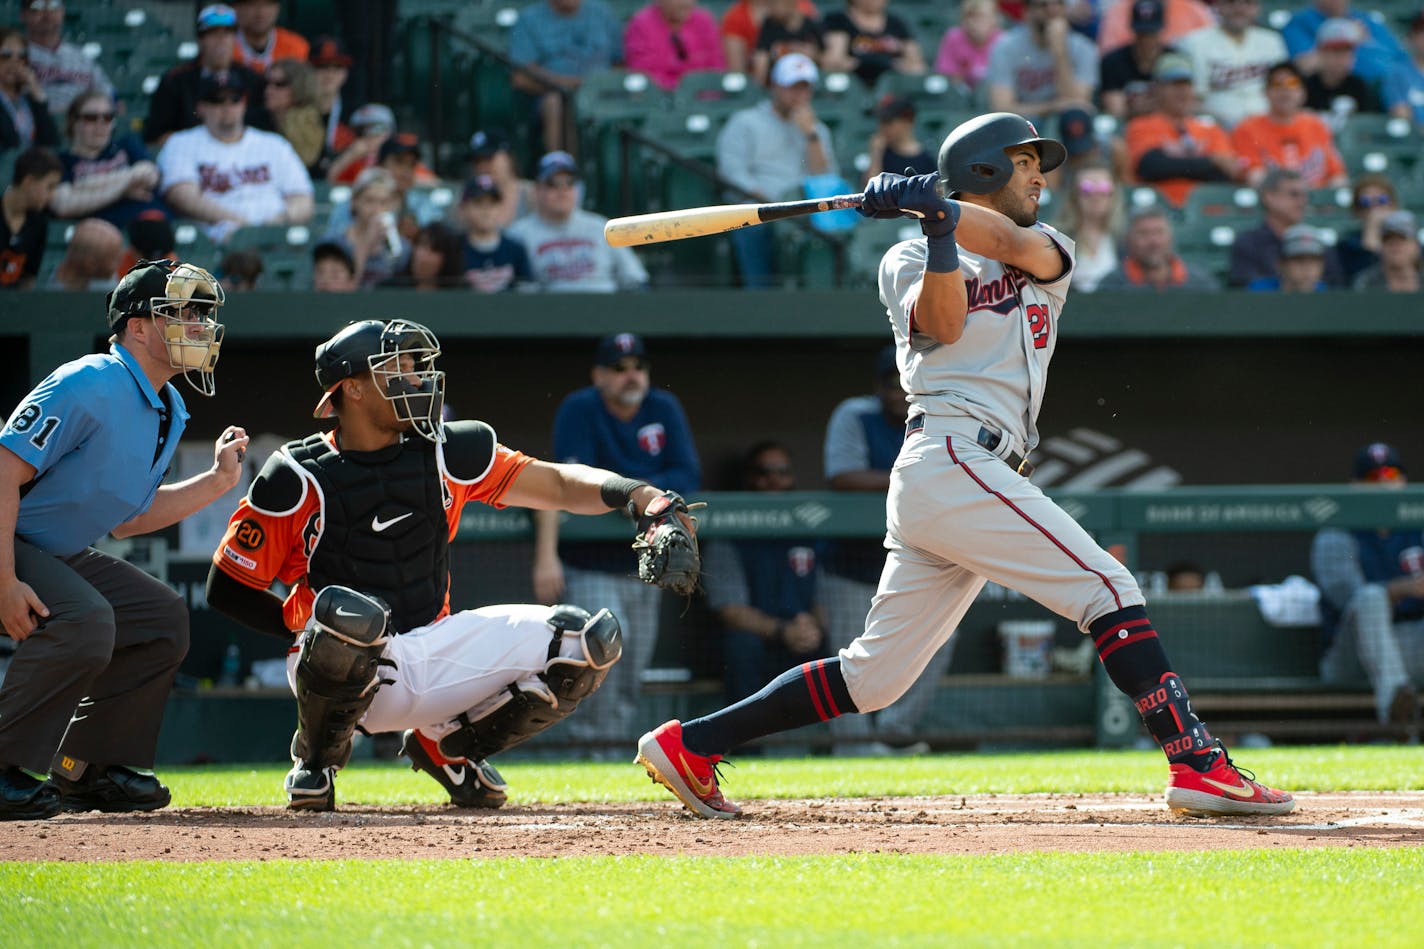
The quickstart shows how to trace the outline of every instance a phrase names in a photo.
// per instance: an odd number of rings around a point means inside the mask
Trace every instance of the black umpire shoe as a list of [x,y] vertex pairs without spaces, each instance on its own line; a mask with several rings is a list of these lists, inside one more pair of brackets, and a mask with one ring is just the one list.
[[430,774],[448,793],[452,804],[459,807],[493,809],[503,806],[507,799],[507,785],[497,770],[484,759],[437,764],[414,730],[408,730],[403,735],[401,755],[409,759],[413,770]]
[[119,765],[102,765],[90,763],[77,781],[55,774],[51,780],[62,796],[62,804],[65,811],[140,812],[153,811],[167,806],[171,800],[170,790],[161,783],[153,773]]
[[40,820],[49,818],[60,812],[62,808],[60,793],[51,783],[34,777],[19,767],[4,766],[0,768],[0,820]]

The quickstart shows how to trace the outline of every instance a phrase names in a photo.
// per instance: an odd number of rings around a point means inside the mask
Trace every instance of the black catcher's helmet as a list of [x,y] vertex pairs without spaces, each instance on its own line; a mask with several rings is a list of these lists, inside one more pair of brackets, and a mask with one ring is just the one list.
[[411,422],[416,432],[433,443],[445,440],[441,417],[443,408],[444,372],[433,369],[435,360],[440,354],[440,342],[428,328],[408,320],[397,319],[389,321],[369,320],[349,324],[315,349],[315,376],[324,393],[313,415],[319,419],[333,415],[332,394],[342,380],[371,372],[381,394],[394,404],[397,417]]

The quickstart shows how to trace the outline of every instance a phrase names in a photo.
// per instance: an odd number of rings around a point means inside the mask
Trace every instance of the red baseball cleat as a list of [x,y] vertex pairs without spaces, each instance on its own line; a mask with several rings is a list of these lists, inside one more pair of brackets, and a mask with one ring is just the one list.
[[725,799],[718,788],[716,766],[721,760],[721,755],[703,756],[688,750],[683,742],[681,722],[672,720],[643,735],[639,741],[636,761],[644,766],[652,780],[665,786],[690,810],[704,818],[731,819],[741,814],[740,808]]
[[1235,815],[1279,815],[1291,812],[1296,806],[1290,793],[1267,787],[1256,782],[1252,773],[1236,767],[1223,747],[1218,743],[1220,753],[1214,766],[1205,772],[1199,772],[1182,763],[1171,764],[1166,796],[1168,806],[1174,811],[1191,816],[1208,817]]

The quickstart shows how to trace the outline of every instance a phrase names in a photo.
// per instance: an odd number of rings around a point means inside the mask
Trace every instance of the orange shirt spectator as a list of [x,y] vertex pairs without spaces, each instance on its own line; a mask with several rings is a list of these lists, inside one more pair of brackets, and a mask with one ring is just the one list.
[[234,40],[234,61],[260,73],[265,72],[266,67],[276,60],[285,58],[308,59],[310,48],[308,41],[298,33],[275,25],[281,10],[281,4],[275,0],[233,0],[237,23],[237,31]]
[[[739,0],[726,11],[720,22],[720,28],[728,71],[746,72],[750,65],[751,51],[755,49],[760,25],[766,14],[768,5],[766,0]],[[819,12],[811,0],[798,0],[798,9],[806,18],[819,19]]]
[[[1164,45],[1171,46],[1182,36],[1195,30],[1216,24],[1216,19],[1209,6],[1197,0],[1165,0],[1166,13],[1165,26],[1161,34],[1161,40]],[[1133,33],[1130,27],[1130,13],[1133,6],[1132,0],[1119,0],[1103,12],[1098,26],[1097,41],[1099,52],[1104,53],[1132,42]]]
[[1348,185],[1348,172],[1333,140],[1333,134],[1327,123],[1314,113],[1304,109],[1306,95],[1302,75],[1294,63],[1285,61],[1271,67],[1266,77],[1267,113],[1245,117],[1232,132],[1233,148],[1247,165],[1247,181],[1255,186],[1270,168],[1285,168],[1299,171],[1308,189]]
[[1153,184],[1170,204],[1181,207],[1192,189],[1198,182],[1245,180],[1245,170],[1225,131],[1218,125],[1195,118],[1196,94],[1192,82],[1191,62],[1179,54],[1169,52],[1161,55],[1154,67],[1154,88],[1158,109],[1130,120],[1124,133],[1129,173],[1136,181]]

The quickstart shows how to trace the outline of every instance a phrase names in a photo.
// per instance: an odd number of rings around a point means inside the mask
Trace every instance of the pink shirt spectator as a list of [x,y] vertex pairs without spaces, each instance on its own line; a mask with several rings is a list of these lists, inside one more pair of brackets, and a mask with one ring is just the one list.
[[996,29],[982,46],[975,45],[962,28],[957,26],[946,31],[940,43],[934,66],[934,72],[958,79],[971,88],[977,87],[987,72],[990,53],[1001,32]]
[[[646,74],[663,89],[674,89],[683,73],[693,70],[724,70],[725,62],[718,24],[711,14],[685,0],[656,0],[635,13],[629,20],[624,35],[624,59],[628,69]],[[669,14],[683,17],[676,25],[669,20]]]

